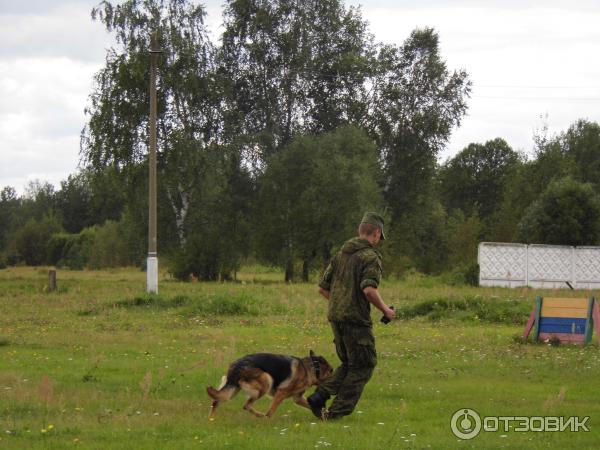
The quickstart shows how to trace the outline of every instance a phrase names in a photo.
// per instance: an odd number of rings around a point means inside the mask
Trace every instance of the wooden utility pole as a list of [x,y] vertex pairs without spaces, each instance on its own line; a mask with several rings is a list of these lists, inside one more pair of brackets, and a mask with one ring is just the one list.
[[162,51],[158,48],[157,37],[157,31],[151,34],[150,63],[150,118],[149,122],[150,134],[149,167],[149,227],[148,246],[147,269],[147,293],[158,293],[158,267],[157,244],[157,198],[156,165],[157,141],[157,104],[156,83],[157,61],[158,55]]

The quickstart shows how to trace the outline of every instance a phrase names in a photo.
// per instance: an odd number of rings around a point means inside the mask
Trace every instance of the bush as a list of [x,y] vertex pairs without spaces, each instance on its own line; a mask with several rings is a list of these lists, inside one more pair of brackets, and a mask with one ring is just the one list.
[[479,275],[480,269],[479,264],[475,263],[475,264],[468,265],[465,269],[464,273],[465,279],[466,284],[477,287],[479,284]]
[[170,260],[169,272],[177,279],[181,281],[188,281],[193,277],[198,279],[207,281],[224,280],[230,280],[236,264],[233,258],[229,258],[223,251],[218,241],[214,239],[209,239],[205,236],[200,236],[196,235],[188,239],[184,248],[179,250]]
[[48,264],[76,269],[87,267],[94,269],[123,266],[131,263],[130,253],[127,242],[123,237],[122,227],[120,223],[108,220],[103,225],[86,228],[77,234],[59,233],[52,235],[48,242],[46,250]]
[[124,266],[129,263],[127,244],[123,237],[120,223],[109,220],[102,225],[95,228],[93,240],[90,243],[90,251],[87,263],[88,268],[95,269]]
[[520,300],[484,299],[480,297],[466,297],[458,299],[435,298],[420,302],[414,305],[398,309],[397,316],[404,319],[409,319],[421,316],[433,321],[445,318],[453,318],[461,320],[467,320],[482,321],[492,323],[524,324],[528,319],[531,305],[526,301]]
[[60,230],[60,226],[57,220],[53,217],[45,217],[42,221],[30,220],[19,230],[15,233],[15,241],[16,249],[20,257],[27,265],[36,266],[46,263],[47,251],[47,245],[52,235]]
[[82,269],[87,266],[90,255],[91,255],[92,247],[95,237],[96,231],[95,227],[83,229],[77,236],[72,245],[69,249],[64,261],[65,265],[73,269]]
[[525,212],[518,226],[519,230],[519,237],[522,242],[533,243],[578,246],[585,245],[596,245],[600,239],[600,198],[591,184],[584,184],[567,177],[550,183],[546,189],[539,197]]
[[82,269],[87,266],[92,251],[92,247],[95,237],[95,227],[83,229],[79,234],[58,233],[53,235],[48,242],[46,250],[47,258],[48,262],[59,267],[67,267],[71,269]]
[[479,283],[479,264],[469,264],[467,265],[463,265],[450,272],[443,274],[441,278],[444,283],[451,285],[468,285],[477,287]]
[[2,253],[0,253],[0,270],[5,269],[7,266],[7,257]]
[[48,264],[58,266],[62,265],[61,262],[66,256],[70,248],[77,237],[77,235],[65,233],[58,233],[52,235],[48,242],[46,252],[47,256],[46,256]]

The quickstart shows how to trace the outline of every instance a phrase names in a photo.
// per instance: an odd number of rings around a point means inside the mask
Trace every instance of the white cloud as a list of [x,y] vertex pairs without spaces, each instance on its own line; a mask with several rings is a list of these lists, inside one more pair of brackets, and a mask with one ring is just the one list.
[[600,121],[600,60],[594,57],[600,49],[600,8],[596,3],[553,1],[541,3],[535,2],[484,2],[467,1],[455,2],[430,1],[424,3],[408,2],[391,2],[380,0],[366,2],[363,13],[378,41],[401,44],[414,28],[433,27],[439,33],[441,54],[450,70],[465,68],[474,84],[468,114],[453,135],[446,151],[441,155],[443,159],[453,155],[470,143],[502,137],[514,148],[528,151],[532,149],[534,131],[542,126],[541,116],[546,115],[550,134],[563,131],[580,118]]
[[76,61],[65,58],[35,58],[0,62],[0,98],[4,98],[0,106],[0,179],[3,185],[13,185],[20,190],[27,181],[37,178],[49,181],[57,186],[59,182],[75,170],[78,162],[79,134],[84,124],[83,111],[92,85],[91,81],[93,74],[101,67],[96,63]]
[[100,61],[104,58],[105,48],[111,45],[112,40],[108,33],[104,31],[102,24],[91,20],[90,13],[95,2],[87,1],[62,4],[58,2],[51,11],[38,11],[26,13],[0,13],[0,37],[2,41],[0,48],[0,59],[35,57],[67,57],[72,59],[92,61]]

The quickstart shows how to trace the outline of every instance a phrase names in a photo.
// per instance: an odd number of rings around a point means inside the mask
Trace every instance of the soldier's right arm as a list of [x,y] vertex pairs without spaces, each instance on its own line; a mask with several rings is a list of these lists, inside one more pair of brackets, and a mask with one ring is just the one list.
[[391,320],[395,318],[396,314],[394,310],[387,306],[383,300],[377,288],[371,286],[367,286],[363,291],[364,294],[368,301],[372,304],[384,314],[387,318]]
[[382,274],[381,260],[379,254],[372,252],[365,255],[363,263],[363,268],[361,276],[360,286],[366,299],[384,314],[389,319],[395,318],[395,314],[394,310],[388,307],[383,300],[378,290],[378,288]]

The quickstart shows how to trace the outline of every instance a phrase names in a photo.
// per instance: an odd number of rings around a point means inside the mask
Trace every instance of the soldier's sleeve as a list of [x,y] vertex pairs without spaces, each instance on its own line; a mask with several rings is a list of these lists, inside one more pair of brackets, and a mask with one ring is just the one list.
[[325,290],[329,291],[331,287],[332,278],[333,272],[334,258],[332,258],[324,272],[319,283],[319,287],[323,288]]
[[367,287],[371,287],[378,288],[379,284],[381,280],[382,272],[381,258],[375,252],[365,255],[363,263],[363,269],[361,274],[361,278],[360,285],[361,291]]

